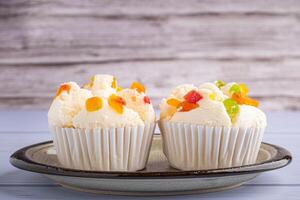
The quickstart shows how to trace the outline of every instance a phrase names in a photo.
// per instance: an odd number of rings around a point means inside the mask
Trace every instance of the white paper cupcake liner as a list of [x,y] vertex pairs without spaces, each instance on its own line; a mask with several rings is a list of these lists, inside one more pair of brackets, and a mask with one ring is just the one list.
[[119,128],[106,128],[102,129],[100,128],[88,129],[68,128],[50,127],[53,137],[58,159],[63,167],[82,170],[105,171],[136,171],[145,168],[149,155],[155,124],[152,123],[139,126]]
[[185,170],[193,170],[212,169],[223,168],[246,165],[255,163],[257,158],[262,139],[264,132],[264,128],[255,128],[251,127],[247,128],[235,128],[203,126],[199,125],[163,121],[159,121],[159,126],[162,133],[163,143],[163,150],[171,166],[178,169]]

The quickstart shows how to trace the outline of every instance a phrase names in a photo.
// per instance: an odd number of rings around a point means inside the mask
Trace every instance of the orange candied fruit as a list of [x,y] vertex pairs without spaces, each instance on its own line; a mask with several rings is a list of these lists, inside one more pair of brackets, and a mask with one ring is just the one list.
[[97,96],[89,98],[86,101],[85,106],[87,111],[89,112],[93,112],[99,110],[103,107],[103,102],[101,98],[99,97],[95,97]]
[[178,106],[182,108],[178,111],[182,112],[186,112],[194,109],[200,106],[196,103],[191,103],[186,101],[182,101],[184,102],[180,103],[181,104]]
[[181,103],[182,102],[174,98],[170,98],[172,99],[168,99],[167,102],[168,105],[178,108],[180,105]]
[[59,96],[62,92],[66,91],[68,94],[71,88],[72,87],[68,84],[62,84],[62,86],[61,84],[59,88],[56,92],[55,97]]
[[231,98],[237,102],[237,103],[241,105],[243,104],[257,107],[259,106],[259,102],[254,99],[251,98],[246,96],[242,96],[241,94],[235,93],[234,93]]
[[117,81],[115,77],[113,77],[113,81],[112,82],[111,87],[115,89],[119,86],[117,86]]
[[126,104],[125,100],[121,97],[114,94],[112,94],[108,99],[108,103],[109,105],[116,113],[121,114],[124,112],[124,107],[122,106],[126,105]]
[[259,102],[256,100],[249,97],[245,97],[244,102],[244,104],[257,107],[259,106]]
[[131,87],[130,85],[130,89],[135,89],[140,93],[145,92],[145,88],[141,83],[137,82],[132,82]]

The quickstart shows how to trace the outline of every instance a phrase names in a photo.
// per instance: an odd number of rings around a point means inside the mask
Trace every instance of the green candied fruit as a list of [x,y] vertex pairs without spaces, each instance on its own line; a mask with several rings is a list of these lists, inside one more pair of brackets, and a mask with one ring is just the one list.
[[238,84],[234,84],[230,87],[229,91],[231,94],[236,93],[241,93],[241,89],[239,85]]
[[233,101],[235,100],[229,98],[229,99],[224,100],[223,103],[229,116],[230,117],[232,122],[234,121],[239,111],[239,106],[236,101]]
[[219,88],[220,88],[226,85],[226,83],[220,80],[216,80],[218,81],[215,81],[215,85]]

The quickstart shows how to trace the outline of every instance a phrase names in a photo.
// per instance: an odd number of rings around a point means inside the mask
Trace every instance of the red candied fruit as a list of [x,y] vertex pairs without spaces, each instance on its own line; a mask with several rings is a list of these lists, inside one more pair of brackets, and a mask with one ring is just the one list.
[[191,90],[191,91],[187,93],[184,97],[185,100],[190,103],[196,103],[204,97],[196,91],[195,90]]
[[149,104],[151,104],[151,101],[149,97],[148,96],[144,96],[143,101],[144,99],[144,103]]

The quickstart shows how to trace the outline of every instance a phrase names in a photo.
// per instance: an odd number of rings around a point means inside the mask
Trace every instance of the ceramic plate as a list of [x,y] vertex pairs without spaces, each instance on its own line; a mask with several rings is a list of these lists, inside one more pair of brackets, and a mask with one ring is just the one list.
[[194,171],[180,171],[170,167],[165,157],[162,152],[161,139],[157,134],[154,138],[148,163],[146,169],[136,172],[110,172],[88,171],[76,170],[63,168],[58,162],[52,141],[45,142],[29,146],[19,150],[12,155],[10,160],[11,164],[18,168],[25,170],[44,174],[51,179],[65,187],[77,190],[100,193],[126,195],[166,195],[183,194],[198,193],[218,191],[237,187],[246,182],[254,178],[262,172],[273,170],[286,166],[291,160],[291,154],[283,148],[271,144],[263,143],[261,146],[258,158],[256,163],[252,165],[222,169]]

